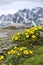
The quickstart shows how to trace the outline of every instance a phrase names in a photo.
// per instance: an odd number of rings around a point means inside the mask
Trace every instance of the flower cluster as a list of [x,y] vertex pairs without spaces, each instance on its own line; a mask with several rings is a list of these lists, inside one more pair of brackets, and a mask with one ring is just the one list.
[[0,55],[0,60],[3,60],[4,59],[4,55]]
[[[29,57],[34,53],[31,50],[28,50],[28,48],[25,47],[17,47],[17,46],[14,46],[12,49],[9,50],[5,53],[6,54],[6,58],[4,58],[4,55],[2,55],[0,56],[0,60],[4,60],[4,61],[7,60],[7,62],[2,64],[2,65],[14,65],[14,63],[16,64],[16,60],[18,62],[23,59],[22,58]],[[12,62],[10,63],[11,60]],[[13,61],[12,60],[13,60]]]
[[[40,31],[42,30],[42,26],[35,26],[31,28],[27,28],[27,29],[25,29],[23,32],[19,32],[15,34],[12,36],[12,40],[13,42],[18,42],[16,43],[18,45],[13,47],[13,48],[8,50],[4,53],[5,55],[0,55],[0,61],[5,61],[5,63],[2,63],[2,65],[17,65],[19,63],[24,61],[24,59],[28,58],[28,57],[31,57],[33,55],[33,51],[28,49],[32,49],[30,48],[31,47],[30,45],[32,45],[33,46],[32,43],[35,43],[36,44],[36,43],[42,43],[40,42],[41,39],[43,41],[43,38],[39,38],[40,37]],[[30,45],[29,44],[30,44]]]
[[12,41],[16,41],[23,40],[31,38],[32,39],[36,39],[37,37],[38,35],[39,37],[40,31],[41,29],[42,31],[42,26],[35,26],[29,29],[25,29],[24,32],[18,32],[17,34],[13,35],[12,40]]
[[20,55],[28,55],[33,53],[31,53],[32,51],[31,52],[25,47],[20,47],[14,46],[13,49],[12,49],[6,53],[9,55],[13,54]]

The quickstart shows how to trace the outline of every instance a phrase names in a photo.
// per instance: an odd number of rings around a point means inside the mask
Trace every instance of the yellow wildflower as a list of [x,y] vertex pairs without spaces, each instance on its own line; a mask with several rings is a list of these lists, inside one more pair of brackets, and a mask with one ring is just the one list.
[[34,31],[38,30],[37,26],[34,26],[33,29]]
[[4,55],[2,55],[1,57],[0,55],[0,60],[3,60],[4,59]]
[[24,49],[21,47],[18,49],[21,51]]
[[15,54],[15,50],[12,49],[10,52],[12,53],[10,54]]
[[9,51],[6,53],[9,55],[12,53]]
[[30,31],[29,35],[30,34],[34,34],[34,31]]
[[25,32],[29,33],[30,31],[30,29],[26,29],[28,30]]
[[33,40],[35,38],[37,37],[34,35],[32,35]]
[[24,54],[27,55],[29,54],[28,50],[24,50]]
[[31,54],[33,54],[33,52],[31,51],[28,52]]
[[26,38],[29,38],[29,35],[26,35]]
[[15,40],[15,41],[19,39],[18,38],[16,35]]

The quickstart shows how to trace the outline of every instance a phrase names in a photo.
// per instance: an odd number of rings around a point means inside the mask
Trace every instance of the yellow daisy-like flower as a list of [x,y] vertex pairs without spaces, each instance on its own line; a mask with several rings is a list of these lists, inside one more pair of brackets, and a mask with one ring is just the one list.
[[30,31],[30,29],[26,29],[28,30],[25,32],[29,33]]
[[34,35],[32,35],[32,38],[35,39],[37,37]]
[[9,55],[12,53],[9,51],[6,53]]
[[34,31],[30,31],[29,35],[30,34],[34,34]]
[[38,26],[35,26],[33,27],[34,31],[39,29],[36,27]]
[[29,35],[26,35],[26,38],[29,38]]
[[24,49],[21,47],[18,49],[21,51]]
[[3,60],[4,59],[4,55],[2,55],[1,57],[0,55],[0,60]]
[[24,50],[24,54],[27,55],[29,54],[28,50]]
[[15,54],[15,50],[12,49],[10,52],[12,53],[10,54]]
[[29,53],[32,54],[34,53],[30,50]]
[[15,50],[11,49],[13,50],[8,51],[7,54],[10,55],[11,54],[15,54]]
[[15,38],[15,41],[19,40],[18,39],[17,35]]

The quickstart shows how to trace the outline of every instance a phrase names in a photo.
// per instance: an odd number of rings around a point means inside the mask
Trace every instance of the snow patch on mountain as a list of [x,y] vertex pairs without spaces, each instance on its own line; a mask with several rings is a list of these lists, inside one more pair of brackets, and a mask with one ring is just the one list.
[[43,25],[43,8],[39,7],[35,7],[37,8],[33,8],[32,10],[26,9],[20,10],[16,13],[12,15],[12,14],[5,15],[1,15],[0,18],[0,27],[15,26],[17,27],[18,26],[26,26],[31,27],[32,26]]

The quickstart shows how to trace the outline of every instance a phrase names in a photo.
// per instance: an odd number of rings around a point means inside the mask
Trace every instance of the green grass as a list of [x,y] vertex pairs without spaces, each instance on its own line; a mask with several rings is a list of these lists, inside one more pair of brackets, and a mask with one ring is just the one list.
[[33,56],[30,58],[28,58],[21,64],[18,65],[43,65],[43,46],[39,46],[39,47],[33,49]]

